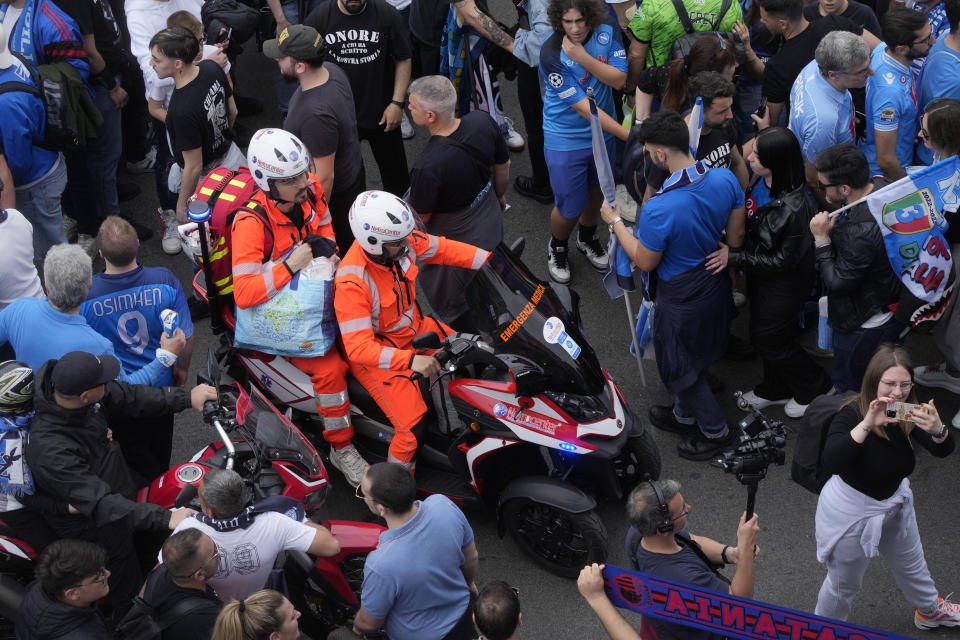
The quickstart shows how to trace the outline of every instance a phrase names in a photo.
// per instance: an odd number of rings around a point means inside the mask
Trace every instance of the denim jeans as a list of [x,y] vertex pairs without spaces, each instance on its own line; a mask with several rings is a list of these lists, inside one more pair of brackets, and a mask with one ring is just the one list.
[[65,161],[62,156],[57,161],[55,169],[45,177],[28,188],[18,188],[16,193],[18,209],[33,226],[34,261],[42,264],[48,249],[54,245],[67,242],[63,227],[63,219],[61,205],[61,197],[66,186],[67,176]]
[[674,405],[674,413],[681,422],[688,422],[691,418],[696,420],[703,434],[707,437],[719,437],[727,427],[727,421],[709,386],[706,378],[707,370],[703,369],[694,383],[676,394]]
[[[275,63],[274,70],[274,76],[279,110],[284,114],[288,111],[289,101],[298,86],[298,82],[286,82],[279,71],[279,67]],[[307,15],[301,16],[299,14],[300,0],[294,0],[293,2],[283,3],[281,7],[286,18],[292,25],[300,24]],[[324,1],[336,1],[334,0],[306,0],[308,14]]]
[[120,214],[117,192],[117,165],[122,152],[122,115],[120,110],[116,110],[107,90],[98,84],[94,86],[96,105],[103,118],[103,123],[97,131],[97,137],[84,148],[71,151],[66,154],[68,169],[68,182],[65,195],[68,203],[68,214],[77,220],[79,234],[96,235],[101,221],[108,216]]
[[833,367],[831,376],[834,386],[838,393],[849,391],[859,391],[866,368],[880,343],[896,340],[903,327],[895,318],[892,318],[881,326],[867,329],[860,328],[848,333],[833,330]]
[[[122,153],[122,111],[116,109],[107,89],[99,85],[94,86],[97,107],[103,117],[103,124],[98,131],[96,140],[88,149],[87,157],[95,195],[97,210],[101,219],[108,216],[120,214],[117,191],[117,165]],[[120,82],[121,78],[118,74],[115,81]]]

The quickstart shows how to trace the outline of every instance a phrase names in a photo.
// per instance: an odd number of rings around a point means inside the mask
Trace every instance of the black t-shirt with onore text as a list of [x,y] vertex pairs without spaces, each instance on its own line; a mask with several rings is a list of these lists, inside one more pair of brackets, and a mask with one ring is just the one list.
[[339,7],[337,0],[328,0],[312,11],[303,23],[323,34],[327,47],[326,59],[337,64],[347,74],[353,94],[358,126],[362,128],[377,128],[384,110],[393,97],[395,62],[412,58],[409,35],[401,14],[384,0],[369,0],[363,12],[358,15],[345,14]]

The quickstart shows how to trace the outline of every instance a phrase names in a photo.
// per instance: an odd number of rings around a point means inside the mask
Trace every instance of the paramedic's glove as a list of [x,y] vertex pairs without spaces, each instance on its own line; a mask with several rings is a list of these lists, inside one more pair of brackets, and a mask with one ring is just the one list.
[[336,255],[336,244],[335,240],[325,237],[313,234],[308,234],[304,241],[310,245],[313,257],[314,258],[322,257],[327,258]]

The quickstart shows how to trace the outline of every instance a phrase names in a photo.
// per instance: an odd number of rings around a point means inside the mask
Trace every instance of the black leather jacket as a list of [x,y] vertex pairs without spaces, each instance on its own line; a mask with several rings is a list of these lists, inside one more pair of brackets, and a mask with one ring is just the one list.
[[729,264],[734,267],[743,268],[753,277],[784,279],[800,275],[799,271],[808,272],[813,269],[813,240],[808,221],[816,214],[815,200],[804,185],[760,207],[747,221],[743,248],[729,251]]
[[[873,315],[890,310],[889,306],[899,300],[902,284],[890,266],[880,228],[864,202],[848,210],[846,217],[835,226],[830,235],[831,244],[814,250],[821,279],[827,290],[829,323],[836,331],[852,332]],[[890,183],[884,178],[874,179],[875,190]]]
[[127,421],[134,429],[140,417],[168,415],[189,407],[189,395],[182,389],[171,387],[158,388],[113,381],[107,383],[104,397],[99,403],[77,409],[65,409],[55,402],[51,378],[54,360],[50,360],[37,372],[34,394],[35,416],[25,454],[34,478],[37,493],[53,501],[74,506],[82,515],[61,515],[64,524],[78,525],[88,519],[98,526],[124,519],[131,529],[166,529],[170,513],[158,505],[135,501],[136,491],[118,444],[107,437],[108,418]]

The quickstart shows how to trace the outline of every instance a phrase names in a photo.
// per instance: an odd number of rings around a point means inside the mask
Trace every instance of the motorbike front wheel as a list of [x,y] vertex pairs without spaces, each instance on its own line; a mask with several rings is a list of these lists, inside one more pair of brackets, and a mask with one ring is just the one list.
[[526,498],[515,498],[504,504],[503,517],[505,526],[516,543],[541,566],[553,574],[565,577],[576,578],[585,565],[604,562],[607,554],[607,538],[604,525],[594,510],[578,513],[573,513]]

